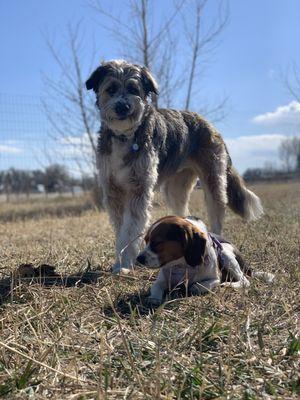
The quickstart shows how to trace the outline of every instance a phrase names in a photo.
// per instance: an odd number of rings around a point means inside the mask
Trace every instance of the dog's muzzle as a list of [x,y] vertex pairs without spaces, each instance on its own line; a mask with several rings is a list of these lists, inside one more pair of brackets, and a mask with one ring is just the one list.
[[149,246],[146,246],[144,250],[140,252],[136,260],[139,264],[145,267],[152,268],[159,268],[160,264],[160,262],[157,255],[149,249]]
[[115,106],[115,110],[116,114],[117,115],[119,119],[125,119],[128,115],[130,111],[131,108],[129,104],[125,102],[117,102]]

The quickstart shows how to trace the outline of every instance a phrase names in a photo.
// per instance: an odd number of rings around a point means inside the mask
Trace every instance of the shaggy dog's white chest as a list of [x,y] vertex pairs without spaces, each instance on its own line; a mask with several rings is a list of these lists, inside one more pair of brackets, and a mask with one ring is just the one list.
[[130,169],[129,167],[125,165],[124,160],[125,156],[127,155],[130,150],[130,143],[126,142],[121,142],[115,139],[116,140],[112,140],[112,151],[108,158],[106,163],[107,165],[106,169],[107,173],[106,174],[108,178],[112,178],[115,183],[123,187],[128,186]]

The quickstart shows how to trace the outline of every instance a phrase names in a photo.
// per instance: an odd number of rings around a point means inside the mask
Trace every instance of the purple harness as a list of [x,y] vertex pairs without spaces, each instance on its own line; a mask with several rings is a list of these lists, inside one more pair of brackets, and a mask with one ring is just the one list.
[[213,246],[216,251],[218,256],[221,256],[223,249],[223,247],[221,243],[216,237],[209,233],[209,237],[211,238],[213,245]]
[[209,237],[211,238],[214,250],[215,250],[218,259],[219,265],[219,267],[221,271],[225,269],[224,264],[225,260],[224,262],[223,246],[222,244],[216,237],[209,233]]

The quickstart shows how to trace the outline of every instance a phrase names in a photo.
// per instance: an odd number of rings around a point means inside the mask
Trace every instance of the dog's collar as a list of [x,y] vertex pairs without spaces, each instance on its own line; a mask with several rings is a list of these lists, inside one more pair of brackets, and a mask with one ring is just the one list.
[[[116,139],[122,143],[126,143],[130,141],[133,138],[129,138],[122,134],[123,135],[116,135],[113,133],[112,132],[112,137]],[[132,152],[136,152],[138,151],[140,147],[139,146],[136,142],[133,142],[130,147],[130,148]]]
[[117,135],[112,132],[111,135],[114,139],[116,139],[121,142],[123,143],[128,142],[128,141],[133,138],[129,138],[124,135],[125,134]]
[[131,150],[134,154],[134,152],[138,152],[140,150],[140,146],[137,142],[137,134],[139,130],[140,127],[140,125],[132,137],[128,137],[123,134],[119,135],[117,135],[113,132],[111,132],[111,137],[117,140],[122,143],[127,143],[131,141],[132,140],[133,142],[130,147]]

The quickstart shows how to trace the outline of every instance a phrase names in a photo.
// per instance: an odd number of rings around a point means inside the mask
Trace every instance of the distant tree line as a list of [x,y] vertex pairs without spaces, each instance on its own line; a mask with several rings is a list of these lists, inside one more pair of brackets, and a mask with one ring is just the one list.
[[64,165],[57,164],[53,164],[42,170],[24,170],[12,168],[5,171],[0,171],[0,194],[5,194],[8,201],[11,194],[17,195],[25,194],[28,196],[33,193],[55,193],[72,192],[79,188],[85,191],[93,189],[94,181],[93,177],[87,175],[80,178],[75,178],[70,175],[67,169]]
[[289,137],[282,141],[279,147],[279,157],[282,163],[282,167],[279,169],[267,164],[264,168],[252,168],[246,170],[243,176],[246,181],[266,181],[279,180],[300,179],[300,136],[296,136],[292,137]]
[[[79,178],[72,177],[64,165],[57,164],[53,164],[42,170],[24,170],[12,168],[5,171],[0,171],[0,194],[4,194],[9,202],[10,195],[19,195],[24,194],[28,196],[33,193],[45,193],[45,195],[52,193],[60,193],[69,192],[74,193],[79,190],[84,191],[91,191],[93,200],[100,209],[102,205],[102,194],[100,186],[95,183],[95,176],[84,175]],[[255,168],[247,169],[243,176],[246,181],[264,181],[294,179],[300,179],[300,136],[298,137],[290,137],[281,142],[279,149],[279,156],[282,162],[282,169],[276,169],[271,165],[267,165],[263,168]]]

